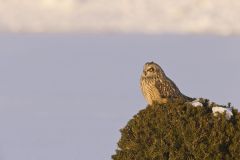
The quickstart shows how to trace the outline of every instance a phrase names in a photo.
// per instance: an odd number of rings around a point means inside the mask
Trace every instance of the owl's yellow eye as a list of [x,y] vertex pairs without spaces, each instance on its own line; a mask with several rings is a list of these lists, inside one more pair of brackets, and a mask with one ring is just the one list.
[[154,72],[154,68],[151,68],[146,71],[153,72]]

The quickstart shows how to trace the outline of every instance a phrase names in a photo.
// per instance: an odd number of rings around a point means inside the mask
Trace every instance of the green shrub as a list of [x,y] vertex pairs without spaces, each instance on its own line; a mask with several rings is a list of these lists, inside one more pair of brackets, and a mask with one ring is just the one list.
[[114,160],[236,160],[240,160],[240,117],[237,110],[233,109],[233,117],[229,120],[225,119],[225,114],[220,114],[217,116],[213,116],[211,106],[207,106],[207,104],[203,107],[194,107],[190,104],[179,102],[169,102],[168,104],[160,105],[147,106],[147,108],[142,110],[129,121],[125,128],[121,129],[121,138],[118,144],[118,148],[112,158]]

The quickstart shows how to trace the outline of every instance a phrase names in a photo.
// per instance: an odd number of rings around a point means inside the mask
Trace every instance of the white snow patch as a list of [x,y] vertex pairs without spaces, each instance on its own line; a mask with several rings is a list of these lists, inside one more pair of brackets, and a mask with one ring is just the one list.
[[197,101],[194,101],[190,103],[195,107],[203,107],[203,104]]
[[200,101],[199,103],[200,99],[198,97],[197,99],[191,102],[190,102],[192,106],[197,107],[203,107],[203,105]]
[[217,116],[217,113],[222,113],[226,112],[226,118],[229,119],[233,116],[232,110],[229,108],[225,108],[217,106],[212,108],[212,113],[213,111],[214,116]]
[[240,1],[236,0],[159,0],[161,1],[152,0],[69,0],[0,0],[0,31],[19,32],[103,32],[110,32],[137,33],[141,32],[150,34],[159,33],[213,33],[223,35],[240,35],[240,23],[239,19],[240,11]]
[[[214,105],[215,107],[212,108],[212,111],[215,117],[216,115],[217,117],[218,113],[223,114],[225,111],[226,113],[226,118],[229,119],[233,116],[232,109],[230,108],[226,108],[218,106],[214,103],[210,101],[208,102],[208,106]],[[203,107],[203,105],[200,101],[200,98],[197,98],[197,99],[191,102],[189,102],[192,106],[197,107]]]

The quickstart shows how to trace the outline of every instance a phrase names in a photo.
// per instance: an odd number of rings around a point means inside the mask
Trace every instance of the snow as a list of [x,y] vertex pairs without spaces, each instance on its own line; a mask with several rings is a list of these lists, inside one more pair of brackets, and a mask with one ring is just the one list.
[[[212,111],[215,117],[216,115],[217,117],[218,113],[223,114],[225,111],[226,113],[226,118],[229,119],[230,119],[233,114],[231,109],[230,108],[226,108],[218,106],[214,106],[212,109]],[[200,101],[199,103],[200,99],[199,98],[191,102],[191,105],[195,107],[203,107],[203,105]],[[213,103],[214,102],[209,101],[208,106],[211,106]]]
[[195,107],[203,107],[203,104],[199,102],[195,101],[191,102],[191,104]]
[[239,11],[240,1],[234,0],[200,0],[196,1],[190,0],[163,0],[159,1],[153,0],[86,0],[40,0],[36,1],[28,0],[0,0],[0,31],[4,31],[19,32],[23,31],[34,32],[71,32],[75,31],[86,32],[128,32],[159,33],[214,33],[224,35],[240,34],[240,22],[239,20],[240,10]]
[[233,116],[232,110],[229,108],[225,108],[217,106],[212,108],[212,111],[215,117],[216,115],[217,117],[218,113],[222,113],[226,112],[226,118],[229,119]]

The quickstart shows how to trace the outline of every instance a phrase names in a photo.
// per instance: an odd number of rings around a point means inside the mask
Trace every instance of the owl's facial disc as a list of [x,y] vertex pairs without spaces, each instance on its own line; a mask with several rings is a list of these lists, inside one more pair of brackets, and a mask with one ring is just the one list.
[[145,64],[143,72],[143,75],[147,77],[152,76],[154,76],[156,74],[156,70],[157,70],[155,66],[153,65]]
[[155,71],[154,67],[149,67],[147,70],[147,72],[154,72]]
[[144,77],[150,77],[148,78],[153,77],[159,76],[161,77],[165,77],[165,73],[164,72],[158,64],[153,62],[149,62],[145,63],[142,75]]

